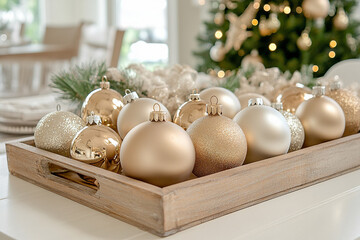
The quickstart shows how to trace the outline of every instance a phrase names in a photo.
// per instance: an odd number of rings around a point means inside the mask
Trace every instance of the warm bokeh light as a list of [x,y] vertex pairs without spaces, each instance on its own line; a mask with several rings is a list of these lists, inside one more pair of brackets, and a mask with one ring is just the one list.
[[329,57],[332,58],[333,58],[337,55],[336,54],[334,51],[330,51],[329,53]]
[[260,7],[260,3],[259,2],[255,2],[253,5],[254,8],[257,9]]
[[220,39],[223,35],[222,31],[221,30],[217,30],[215,33],[215,37],[218,39]]
[[265,4],[263,8],[265,12],[266,10],[267,12],[271,10],[271,8],[269,4]]
[[198,0],[198,4],[201,6],[205,5],[206,1],[205,3],[205,0]]
[[331,48],[335,48],[337,46],[337,42],[335,40],[331,40],[329,44],[329,45]]
[[284,9],[284,13],[286,14],[290,14],[291,12],[291,8],[288,6],[287,5]]
[[252,21],[252,25],[255,26],[259,25],[258,24],[258,20],[257,19],[253,19]]
[[317,65],[313,65],[312,69],[314,73],[315,72],[318,72],[319,68]]
[[301,14],[303,10],[302,11],[302,7],[298,6],[297,8],[296,6],[296,12],[299,14]]
[[225,72],[223,70],[219,70],[221,71],[218,71],[217,76],[220,78],[224,78],[225,76]]
[[278,46],[274,43],[270,43],[269,46],[269,50],[271,51],[275,51],[277,47]]

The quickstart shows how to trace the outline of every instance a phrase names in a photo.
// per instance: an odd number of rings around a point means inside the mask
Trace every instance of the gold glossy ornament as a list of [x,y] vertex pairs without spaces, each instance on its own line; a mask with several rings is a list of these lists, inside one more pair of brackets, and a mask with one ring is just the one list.
[[222,109],[218,102],[217,98],[214,95],[207,106],[207,110],[208,116],[203,117],[195,121],[187,130],[194,144],[196,153],[196,159],[193,173],[198,177],[207,175],[242,165],[246,155],[247,149],[246,138],[241,128],[229,118],[222,116]]
[[311,48],[312,43],[311,38],[310,40],[309,34],[307,30],[304,30],[301,34],[301,35],[297,40],[297,45],[300,50],[305,51],[309,50],[310,46]]
[[263,100],[263,104],[267,106],[271,106],[271,102],[264,96],[256,93],[244,93],[246,94],[241,94],[238,98],[242,107],[241,109],[248,107],[248,103],[250,99],[255,98],[261,98]]
[[262,160],[268,158],[287,153],[289,149],[291,141],[291,134],[289,126],[283,115],[276,110],[268,106],[263,105],[263,102],[261,98],[257,98],[249,100],[249,107],[242,110],[232,119],[239,125],[244,132],[247,142],[247,149],[248,149],[245,161],[246,164]]
[[232,118],[241,110],[241,106],[239,101],[235,94],[228,90],[224,88],[218,87],[212,87],[210,88],[204,89],[204,90],[200,92],[200,98],[206,102],[208,103],[210,102],[210,98],[215,95],[218,99],[219,103],[221,103],[222,107],[223,110],[222,115],[227,117]]
[[304,129],[300,121],[296,116],[289,112],[285,111],[283,111],[283,108],[282,103],[274,103],[273,102],[272,107],[279,111],[285,118],[290,128],[291,134],[291,141],[288,153],[289,152],[295,151],[301,149],[304,143],[305,138],[305,134]]
[[42,149],[59,154],[65,156],[70,157],[70,150],[71,142],[74,137],[78,131],[85,127],[85,122],[78,116],[70,112],[60,111],[60,107],[58,105],[58,111],[53,112],[46,115],[39,121],[36,127],[34,135],[35,146]]
[[82,106],[81,111],[81,116],[84,121],[86,121],[86,118],[93,112],[101,117],[102,124],[106,126],[110,127],[116,131],[117,131],[117,120],[119,113],[123,106],[121,94],[114,90],[110,89],[110,84],[107,80],[106,76],[103,76],[102,82],[100,84],[100,88],[93,91],[87,96]]
[[194,93],[190,94],[189,101],[186,102],[179,107],[174,116],[173,121],[176,124],[180,126],[185,130],[196,120],[202,117],[207,115],[206,110],[206,102],[200,99],[200,95],[198,93],[192,92]]
[[106,169],[115,172],[119,173],[121,169],[120,164],[120,148],[122,142],[119,135],[115,131],[109,127],[101,125],[101,117],[93,114],[87,117],[87,126],[78,132],[74,138],[71,144],[70,153],[72,158],[82,162]]
[[345,130],[343,136],[346,136],[358,133],[360,129],[360,99],[350,91],[346,89],[341,89],[341,85],[339,81],[336,81],[330,84],[330,91],[328,91],[326,95],[331,98],[335,100],[341,107],[344,112],[345,116]]
[[306,87],[291,86],[282,90],[276,97],[276,102],[281,102],[283,105],[283,109],[294,114],[298,106],[303,102],[313,97],[312,93],[311,95],[311,90]]
[[143,122],[131,130],[126,136],[123,142],[120,152],[120,156],[123,173],[127,176],[134,178],[162,187],[184,181],[190,179],[195,160],[195,150],[191,140],[187,133],[179,126],[166,120],[168,116],[168,111],[161,111],[160,104],[154,103],[154,111],[150,113],[150,121]]
[[339,8],[337,12],[337,13],[333,19],[333,21],[334,27],[338,30],[343,30],[347,29],[349,23],[349,19],[345,12],[343,8]]
[[165,111],[167,115],[167,119],[171,119],[171,115],[165,106],[156,100],[149,98],[139,98],[136,92],[131,92],[128,88],[125,92],[126,94],[124,97],[125,106],[124,106],[119,115],[117,121],[117,126],[118,132],[121,138],[124,139],[128,132],[133,128],[141,123],[148,121],[149,115],[153,110],[153,104],[158,103],[163,111]]
[[345,118],[344,113],[339,104],[334,100],[326,96],[324,96],[325,92],[325,86],[314,86],[313,91],[314,97],[300,104],[296,111],[295,115],[299,118],[304,128],[305,132],[305,138],[304,147],[315,145],[323,142],[339,138],[343,135],[345,127]]
[[330,6],[329,0],[305,0],[302,2],[302,6],[303,12],[306,18],[313,19],[323,19],[327,17],[329,12]]

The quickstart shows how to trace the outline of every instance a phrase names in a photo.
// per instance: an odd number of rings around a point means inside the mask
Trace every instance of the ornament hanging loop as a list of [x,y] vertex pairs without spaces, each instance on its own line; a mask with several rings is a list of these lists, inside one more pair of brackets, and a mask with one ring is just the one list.
[[59,104],[57,104],[56,109],[57,111],[61,111],[61,105]]
[[[153,106],[153,110],[156,111],[161,111],[161,108],[159,104],[157,103],[156,102]],[[158,110],[156,110],[156,107],[158,107]]]
[[218,99],[214,94],[210,99],[210,104],[207,104],[207,111],[208,115],[212,115],[214,116],[218,115],[222,115],[222,105],[220,104],[218,104]]
[[125,92],[125,94],[130,94],[131,92],[131,90],[130,89],[126,89]]
[[[218,99],[214,94],[210,99],[210,103],[211,105],[215,105],[218,104]],[[216,102],[213,103],[213,99],[217,100],[216,101]]]
[[109,82],[107,77],[105,74],[102,78],[101,82],[100,83],[100,87],[103,89],[109,89],[110,87],[110,82]]

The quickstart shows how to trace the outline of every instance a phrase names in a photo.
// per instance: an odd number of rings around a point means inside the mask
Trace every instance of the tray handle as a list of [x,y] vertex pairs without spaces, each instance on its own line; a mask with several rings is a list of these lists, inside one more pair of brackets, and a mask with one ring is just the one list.
[[53,161],[52,159],[46,158],[39,161],[39,169],[41,169],[41,175],[45,178],[62,185],[66,187],[69,187],[88,194],[95,195],[97,191],[98,191],[100,187],[100,183],[94,173],[84,171],[75,167],[65,164]]

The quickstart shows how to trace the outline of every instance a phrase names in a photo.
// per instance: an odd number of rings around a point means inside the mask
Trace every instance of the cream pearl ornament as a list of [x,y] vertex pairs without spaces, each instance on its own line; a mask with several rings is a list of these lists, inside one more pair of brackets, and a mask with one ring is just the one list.
[[207,115],[206,110],[206,102],[200,99],[200,95],[194,90],[192,94],[190,94],[189,101],[186,102],[179,107],[174,116],[173,121],[176,124],[180,126],[185,130],[196,120],[202,117]]
[[333,19],[333,23],[335,28],[338,30],[343,30],[347,29],[349,23],[349,19],[345,12],[343,8],[339,8],[337,13]]
[[316,86],[312,88],[314,97],[300,104],[296,111],[295,115],[299,118],[304,128],[305,132],[305,138],[304,147],[315,145],[323,142],[339,138],[343,135],[345,128],[345,116],[343,111],[339,104],[334,100],[326,96],[325,95],[325,86]]
[[222,116],[222,108],[216,96],[212,96],[208,105],[207,106],[207,110],[208,116],[206,116],[196,120],[187,130],[187,132],[190,136],[195,147],[196,157],[195,166],[193,172],[198,177],[207,175],[242,165],[246,155],[247,149],[246,138],[241,128],[229,118]]
[[100,116],[103,125],[110,127],[117,132],[117,120],[119,113],[123,107],[122,98],[121,94],[114,90],[110,89],[110,84],[108,81],[106,76],[103,76],[102,81],[100,84],[100,88],[93,91],[87,96],[82,106],[81,111],[81,116],[84,122],[85,122],[87,118],[92,112],[96,115]]
[[283,115],[273,108],[263,105],[263,102],[261,98],[249,99],[249,107],[242,110],[232,119],[240,126],[246,136],[248,153],[245,160],[245,164],[254,162],[279,155],[287,153],[289,149],[291,141],[291,132],[288,124]]
[[195,160],[195,150],[192,142],[188,134],[179,126],[171,122],[167,122],[168,111],[161,111],[161,105],[156,102],[153,106],[153,110],[150,114],[150,120],[142,123],[133,128],[126,136],[123,141],[120,153],[121,167],[122,165],[124,175],[144,181],[157,186],[162,187],[188,180],[191,176]]
[[271,102],[265,96],[255,93],[244,93],[246,94],[241,94],[238,98],[243,109],[247,107],[248,107],[248,102],[250,99],[257,98],[261,98],[263,100],[263,104],[267,106],[271,106]]
[[204,89],[204,90],[200,92],[200,97],[203,101],[209,102],[212,96],[216,96],[218,99],[219,103],[221,103],[222,107],[222,115],[227,117],[229,118],[233,118],[241,109],[241,105],[236,95],[229,90],[224,88],[218,87],[212,87],[210,88]]
[[70,156],[70,148],[72,140],[78,131],[85,127],[85,122],[78,116],[71,112],[61,111],[60,105],[57,106],[57,111],[48,114],[41,118],[36,127],[34,134],[34,139],[36,147],[68,157]]
[[225,57],[226,52],[225,51],[223,44],[221,41],[217,41],[214,46],[211,47],[210,52],[210,57],[213,61],[218,62],[222,61]]
[[329,12],[330,7],[330,3],[329,0],[304,0],[302,4],[302,6],[303,12],[306,18],[313,19],[323,19],[327,17]]
[[139,98],[136,92],[131,92],[128,88],[125,92],[125,96],[123,97],[125,104],[118,117],[117,122],[117,126],[118,132],[121,138],[124,139],[128,132],[133,128],[141,123],[148,121],[149,114],[153,111],[153,104],[158,103],[163,111],[166,111],[167,119],[171,119],[171,115],[165,106],[156,100],[149,98]]
[[296,116],[289,112],[285,111],[283,111],[283,108],[282,103],[272,103],[271,106],[275,109],[279,111],[285,118],[290,128],[291,134],[291,141],[288,153],[289,152],[295,151],[301,149],[303,145],[305,137],[305,134],[304,129],[300,121]]
[[71,145],[70,152],[72,158],[82,162],[115,172],[120,173],[121,168],[120,165],[120,149],[122,141],[121,141],[120,137],[113,129],[108,127],[101,124],[101,120],[100,116],[96,115],[92,112],[90,116],[87,117],[87,126],[78,132],[72,141]]

